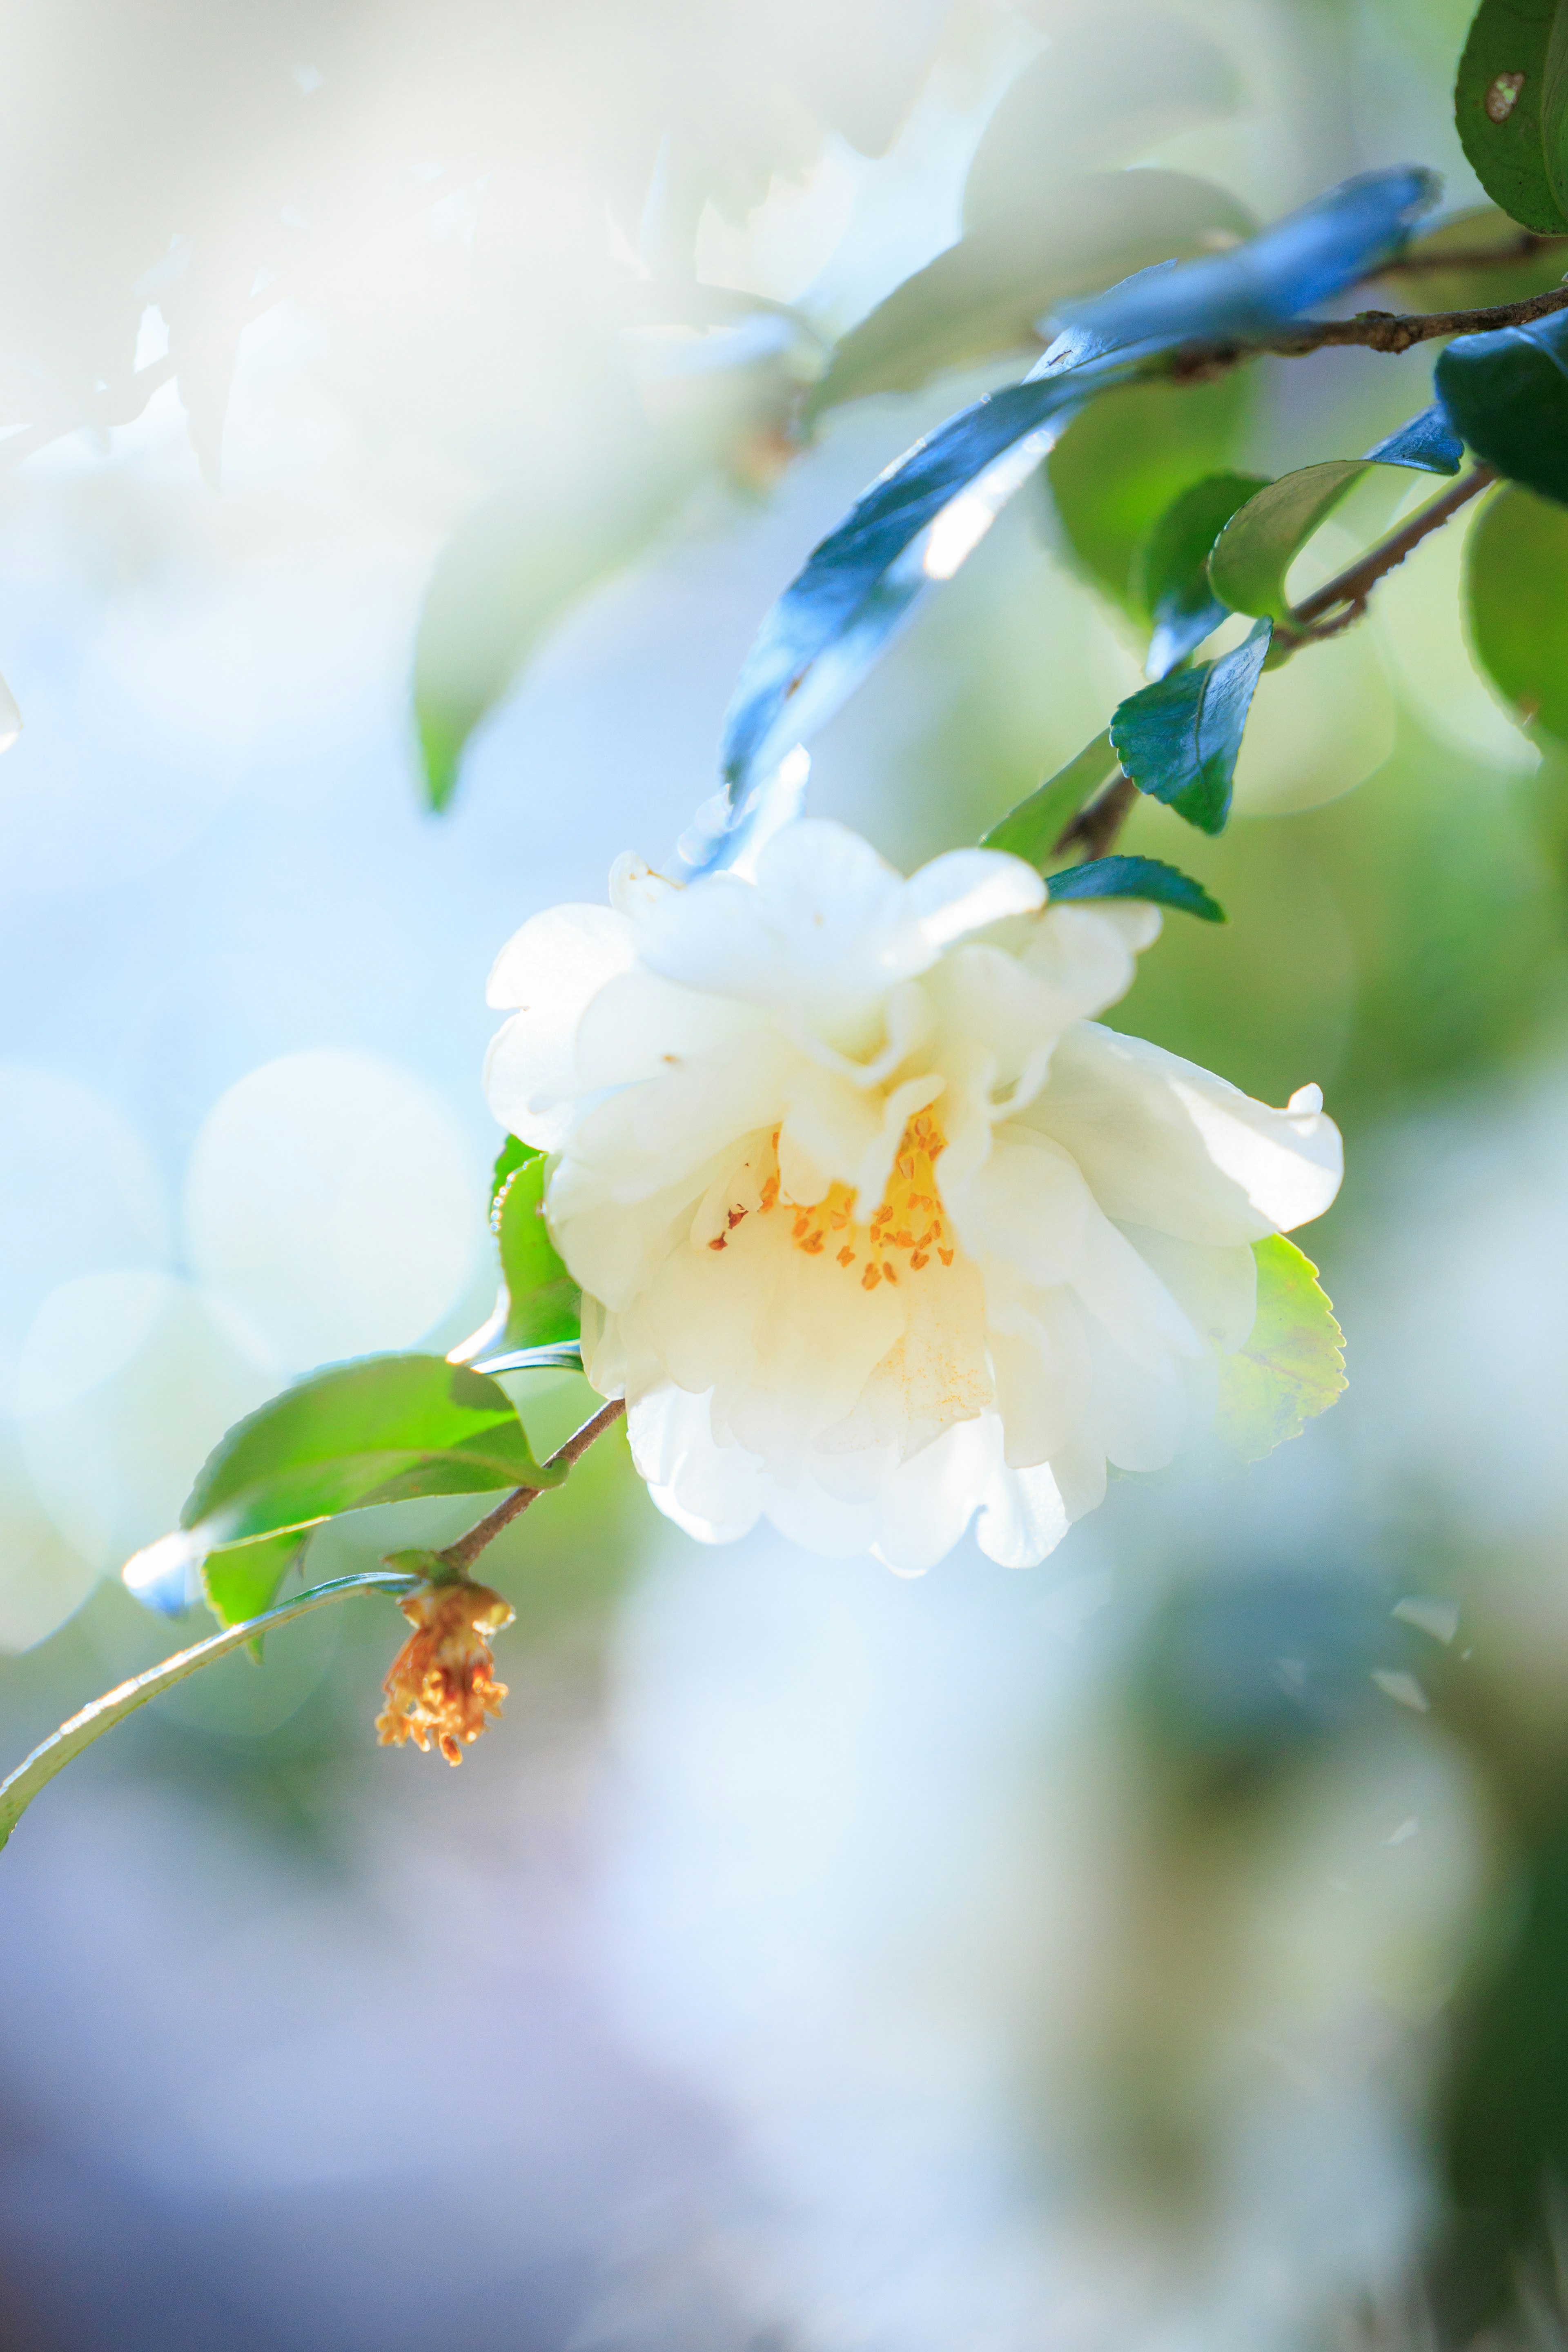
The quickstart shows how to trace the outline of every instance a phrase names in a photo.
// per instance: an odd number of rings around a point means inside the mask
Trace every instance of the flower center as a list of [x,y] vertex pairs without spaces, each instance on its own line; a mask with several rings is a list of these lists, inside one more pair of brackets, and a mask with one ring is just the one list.
[[926,1109],[908,1121],[881,1202],[867,1223],[858,1222],[854,1213],[858,1195],[837,1181],[822,1202],[802,1208],[782,1192],[777,1161],[778,1130],[774,1130],[769,1154],[772,1165],[762,1185],[759,1214],[793,1212],[792,1244],[805,1255],[816,1256],[830,1249],[837,1265],[846,1270],[858,1266],[861,1287],[871,1291],[883,1280],[896,1284],[901,1273],[921,1273],[935,1256],[944,1267],[952,1265],[956,1252],[948,1238],[934,1165],[947,1143],[939,1121]]

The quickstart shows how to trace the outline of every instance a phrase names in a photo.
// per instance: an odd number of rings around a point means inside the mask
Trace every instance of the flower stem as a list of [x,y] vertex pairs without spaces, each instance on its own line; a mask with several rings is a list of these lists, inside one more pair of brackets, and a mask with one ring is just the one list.
[[1358,617],[1374,584],[1401,563],[1426,538],[1499,478],[1492,467],[1479,464],[1354,562],[1328,582],[1294,610],[1293,620],[1307,625],[1345,606],[1352,617]]
[[91,1702],[36,1748],[0,1786],[0,1848],[4,1845],[26,1808],[47,1782],[86,1748],[139,1707],[206,1665],[294,1618],[358,1591],[379,1591],[397,1597],[419,1588],[422,1579],[411,1574],[375,1570],[320,1585],[185,1650]]
[[[489,1543],[546,1488],[522,1486],[513,1491],[465,1534],[436,1555],[446,1575],[433,1575],[432,1581],[461,1579]],[[546,1462],[545,1468],[571,1467],[594,1442],[616,1423],[626,1412],[625,1399],[612,1399],[598,1409]]]

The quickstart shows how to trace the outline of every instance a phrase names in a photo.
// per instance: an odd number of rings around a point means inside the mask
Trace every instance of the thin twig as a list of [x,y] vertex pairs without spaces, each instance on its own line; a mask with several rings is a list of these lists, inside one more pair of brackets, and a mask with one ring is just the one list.
[[[513,1491],[464,1535],[437,1555],[444,1567],[462,1576],[494,1538],[547,1488],[522,1486]],[[626,1411],[625,1399],[613,1399],[606,1402],[552,1454],[543,1465],[545,1469],[571,1467],[597,1438],[614,1425]]]
[[1510,243],[1491,247],[1442,251],[1421,247],[1387,261],[1371,275],[1378,278],[1516,266],[1545,253],[1561,251],[1568,257],[1568,236],[1539,234],[1521,229]]
[[[1354,346],[1398,354],[1429,340],[1485,332],[1525,325],[1568,308],[1568,284],[1511,303],[1462,310],[1404,313],[1367,310],[1345,320],[1309,321],[1252,343],[1209,346],[1210,357],[1226,365],[1259,352],[1298,357],[1327,346]],[[1188,357],[1201,356],[1201,347],[1189,347]]]
[[[1363,608],[1373,585],[1405,561],[1417,545],[1498,478],[1494,468],[1481,464],[1457,480],[1394,531],[1307,598],[1293,613],[1292,623],[1305,627],[1346,605],[1355,614]],[[1301,634],[1293,625],[1291,634]]]
[[1053,846],[1053,855],[1082,844],[1087,863],[1108,855],[1137,797],[1137,788],[1124,772],[1120,771],[1108,786],[1071,820]]

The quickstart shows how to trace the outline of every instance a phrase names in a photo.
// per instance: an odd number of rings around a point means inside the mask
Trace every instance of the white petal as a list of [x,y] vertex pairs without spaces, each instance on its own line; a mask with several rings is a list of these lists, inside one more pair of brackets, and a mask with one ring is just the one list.
[[692,1057],[704,1055],[753,1028],[765,1017],[753,1008],[684,987],[636,969],[613,977],[595,993],[579,1022],[575,1042],[575,1072],[578,1087],[588,1091],[656,1076]]
[[1202,1339],[1223,1354],[1242,1347],[1252,1330],[1257,1310],[1257,1260],[1247,1244],[1215,1246],[1192,1243],[1145,1227],[1123,1226],[1124,1235],[1168,1289]]
[[574,1044],[582,1015],[598,990],[633,961],[633,930],[624,918],[600,907],[563,907],[534,918],[521,928],[503,950],[490,975],[487,1000],[493,1005],[518,1008],[491,1042],[485,1064],[484,1088],[494,1116],[523,1139],[547,1150],[557,1149],[570,1120],[562,1108],[577,1089]]
[[1000,1467],[992,1477],[975,1531],[980,1550],[1001,1566],[1016,1568],[1035,1567],[1052,1551],[1067,1533],[1071,1517],[1050,1465],[1020,1470]]
[[1321,1213],[1336,1196],[1343,1165],[1339,1131],[1321,1111],[1270,1109],[1194,1065],[1141,1040],[1085,1023],[1065,1034],[1053,1058],[1047,1083],[1024,1115],[1025,1122],[1061,1142],[1074,1156],[1107,1215],[1204,1244],[1235,1244],[1289,1230]]
[[908,884],[908,905],[928,949],[942,950],[968,934],[1007,918],[1034,912],[1046,904],[1047,886],[1036,869],[1006,853],[979,849],[963,849],[944,854],[917,871]]
[[611,868],[607,894],[612,909],[636,922],[681,887],[648,867],[645,861],[629,851],[619,856]]
[[739,1448],[715,1444],[709,1423],[707,1398],[689,1396],[673,1387],[663,1387],[633,1403],[628,1410],[628,1433],[634,1461],[658,1508],[698,1539],[715,1543],[731,1540],[748,1532],[762,1514],[769,1485],[760,1464]]

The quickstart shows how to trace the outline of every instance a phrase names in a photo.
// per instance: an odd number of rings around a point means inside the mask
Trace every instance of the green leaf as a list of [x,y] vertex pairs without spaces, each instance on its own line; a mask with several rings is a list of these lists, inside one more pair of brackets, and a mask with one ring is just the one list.
[[1228,817],[1234,772],[1251,702],[1269,647],[1272,622],[1261,619],[1242,645],[1218,658],[1171,675],[1140,690],[1120,705],[1111,723],[1110,739],[1124,770],[1140,790],[1166,803],[1201,830],[1217,835]]
[[1488,499],[1467,541],[1466,593],[1469,637],[1478,660],[1520,724],[1535,727],[1568,748],[1568,511],[1521,488],[1507,487]]
[[1234,64],[1211,40],[1190,26],[1142,8],[1120,13],[1101,7],[1089,19],[1054,33],[1048,49],[1017,75],[991,115],[972,161],[963,204],[966,233],[1020,211],[1043,219],[1058,198],[1064,175],[1130,159],[1181,130],[1235,112],[1241,101],[1242,87]]
[[460,1495],[557,1484],[562,1472],[547,1472],[535,1461],[514,1408],[496,1381],[434,1356],[405,1355],[366,1359],[326,1370],[300,1381],[231,1429],[205,1464],[180,1517],[180,1532],[136,1556],[124,1573],[132,1589],[156,1580],[166,1561],[197,1559],[220,1548],[308,1526],[344,1512],[420,1496]]
[[540,1155],[536,1148],[526,1144],[514,1135],[508,1135],[494,1162],[489,1205],[489,1213],[493,1220],[497,1202],[509,1179],[515,1171]]
[[1215,593],[1231,610],[1256,616],[1287,621],[1291,609],[1285,587],[1286,576],[1303,546],[1366,470],[1366,460],[1330,460],[1289,473],[1256,493],[1237,511],[1220,534],[1209,560],[1209,576]]
[[1213,923],[1227,920],[1220,905],[1197,883],[1163,861],[1138,856],[1107,856],[1051,875],[1047,893],[1051,903],[1104,898],[1140,898],[1184,911]]
[[805,405],[808,417],[868,394],[916,389],[940,372],[1038,343],[1037,322],[1065,299],[1108,287],[1149,262],[1208,251],[1215,236],[1244,239],[1257,224],[1237,201],[1212,184],[1174,172],[1097,173],[1058,185],[1044,211],[1029,206],[977,228],[901,284],[841,339]]
[[1258,1267],[1258,1308],[1252,1332],[1242,1349],[1220,1359],[1215,1434],[1247,1461],[1260,1460],[1280,1444],[1300,1435],[1305,1421],[1327,1410],[1345,1388],[1343,1337],[1311,1262],[1287,1238],[1276,1234],[1253,1245]]
[[1250,373],[1237,369],[1206,383],[1189,385],[1159,380],[1106,393],[1088,405],[1064,433],[1047,461],[1047,476],[1061,524],[1078,562],[1101,587],[1142,620],[1141,551],[1150,531],[1183,488],[1223,465],[1246,418],[1254,383]]
[[628,439],[614,465],[546,470],[494,496],[462,522],[436,560],[421,614],[415,654],[413,700],[429,807],[441,812],[452,799],[463,751],[476,727],[504,696],[538,643],[576,602],[641,553],[687,493],[692,478],[689,464],[673,460],[664,444],[650,435]]
[[1547,497],[1568,504],[1568,311],[1559,311],[1525,326],[1458,338],[1443,352],[1436,371],[1436,385],[1454,426],[1479,457],[1507,477]]
[[1097,738],[1068,764],[1039,786],[982,837],[980,846],[1013,855],[1042,869],[1049,863],[1063,832],[1085,803],[1117,775],[1120,765],[1107,731]]
[[1207,562],[1218,535],[1236,512],[1268,484],[1265,478],[1221,471],[1193,484],[1175,499],[1154,526],[1142,549],[1141,598],[1154,625],[1146,665],[1150,679],[1160,680],[1177,666],[1224,620],[1228,608],[1215,593],[1208,574]]
[[309,1536],[291,1530],[240,1544],[225,1546],[207,1553],[201,1565],[202,1584],[207,1605],[222,1625],[229,1626],[255,1617],[270,1606],[286,1577],[302,1558]]
[[98,1738],[140,1707],[212,1663],[243,1646],[257,1646],[268,1631],[356,1591],[377,1591],[397,1598],[418,1588],[418,1576],[377,1570],[353,1575],[311,1589],[251,1620],[242,1622],[180,1653],[90,1703],[42,1743],[0,1785],[0,1848],[5,1844],[28,1804],[56,1774]]
[[1560,0],[1481,0],[1462,56],[1455,92],[1456,123],[1467,157],[1489,196],[1517,222],[1541,234],[1568,230],[1568,12]]
[[[1522,240],[1521,225],[1496,205],[1472,207],[1450,216],[1408,247],[1405,259],[1424,264],[1419,272],[1400,273],[1399,287],[1423,310],[1458,310],[1518,301],[1550,290],[1560,282],[1568,261],[1568,238],[1519,253]],[[1518,258],[1487,259],[1485,256],[1517,253]],[[1452,267],[1435,267],[1449,255],[1455,257]],[[1466,263],[1470,255],[1483,257]]]
[[508,1353],[577,1339],[581,1324],[581,1291],[568,1274],[551,1240],[542,1210],[546,1161],[537,1154],[509,1176],[491,1215],[500,1251],[508,1307],[501,1348]]

